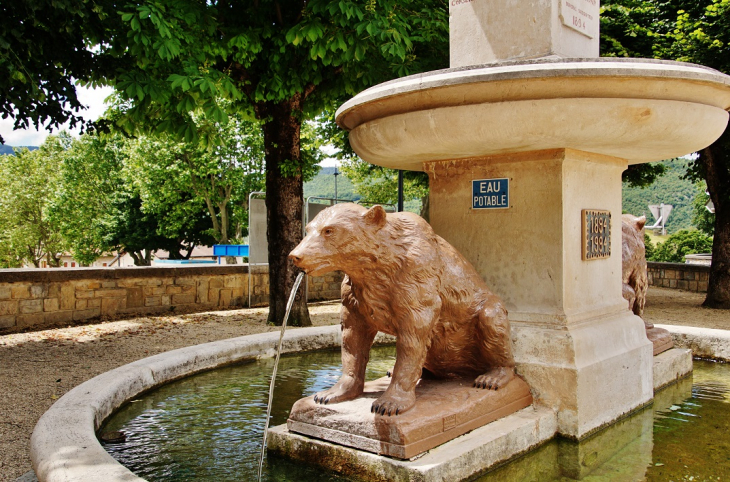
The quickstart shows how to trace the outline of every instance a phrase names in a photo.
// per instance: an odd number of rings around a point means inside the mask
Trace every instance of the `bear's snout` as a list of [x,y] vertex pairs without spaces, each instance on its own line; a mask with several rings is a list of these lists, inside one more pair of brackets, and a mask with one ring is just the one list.
[[302,253],[299,252],[298,248],[296,248],[288,255],[289,259],[293,262],[295,266],[300,267],[301,267],[302,257],[303,257]]

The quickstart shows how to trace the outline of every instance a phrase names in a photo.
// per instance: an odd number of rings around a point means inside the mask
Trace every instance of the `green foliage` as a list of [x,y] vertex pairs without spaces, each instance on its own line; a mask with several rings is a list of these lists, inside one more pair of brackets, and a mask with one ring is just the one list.
[[0,267],[20,267],[26,262],[37,267],[44,258],[50,265],[58,265],[64,244],[56,222],[49,213],[59,179],[60,166],[63,153],[69,144],[71,139],[63,132],[60,136],[50,136],[38,150],[31,151],[24,149],[17,151],[15,156],[7,155],[0,156],[0,246]]
[[709,236],[713,236],[715,228],[715,215],[708,210],[706,206],[710,198],[704,187],[704,182],[697,183],[697,192],[693,203],[694,215],[692,221],[694,226],[700,231]]
[[684,178],[688,165],[692,162],[683,158],[656,163],[666,168],[666,174],[647,187],[632,187],[630,182],[624,182],[622,192],[623,211],[637,216],[646,215],[647,219],[647,225],[653,224],[652,215],[648,208],[648,204],[670,204],[674,206],[666,224],[667,232],[673,233],[681,229],[688,229],[694,226],[692,221],[694,212],[693,201],[697,192],[693,183]]
[[117,192],[125,187],[125,181],[122,175],[124,140],[119,137],[114,138],[86,135],[75,141],[63,157],[58,185],[57,195],[52,204],[51,215],[55,219],[73,257],[83,265],[89,265],[105,252],[111,251],[117,247],[109,239],[114,209],[113,202]]
[[190,223],[196,220],[196,214],[205,211],[209,221],[208,232],[218,243],[228,244],[232,238],[241,238],[247,234],[247,202],[249,193],[263,189],[263,138],[258,124],[242,120],[237,116],[231,116],[231,121],[225,126],[215,125],[217,140],[215,148],[177,141],[168,135],[146,136],[131,144],[127,175],[136,186],[144,203],[144,211],[158,214],[162,221],[160,229],[169,236],[192,230]]
[[[361,196],[361,202],[368,204],[378,203],[387,204],[397,204],[398,198],[397,192],[398,171],[369,164],[357,158],[352,158],[343,162],[342,171],[352,181],[356,193]],[[428,176],[422,172],[404,171],[404,208],[420,214],[423,206],[422,200],[428,196]]]
[[281,5],[278,0],[215,2],[202,3],[191,0],[156,0],[123,5],[117,17],[108,19],[106,37],[97,44],[100,58],[113,58],[118,71],[111,79],[120,95],[133,106],[118,123],[129,132],[151,127],[158,132],[167,132],[189,142],[196,142],[202,133],[195,129],[195,115],[203,115],[207,121],[224,125],[234,111],[264,120],[270,115],[267,106],[298,99],[301,120],[315,117],[327,106],[346,95],[353,95],[368,86],[386,79],[447,64],[447,58],[434,59],[434,49],[444,49],[447,29],[447,8],[444,0],[408,1],[382,0],[375,2],[344,0],[315,0],[296,5]]
[[684,256],[688,254],[707,253],[711,252],[713,241],[711,237],[697,230],[682,230],[670,236],[665,242],[658,244],[653,252],[650,258],[647,254],[647,259],[654,261],[684,263],[685,261]]
[[644,235],[645,253],[645,257],[648,261],[649,260],[654,256],[655,250],[656,249],[649,235],[645,233]]
[[628,187],[646,187],[655,182],[658,178],[666,173],[666,166],[661,163],[648,163],[644,164],[640,164],[630,165],[622,174],[622,180]]
[[[318,131],[322,137],[326,138],[336,150],[334,157],[342,162],[341,172],[352,182],[355,193],[361,201],[366,204],[376,203],[391,204],[397,204],[397,170],[389,169],[367,163],[358,157],[349,144],[349,133],[336,125],[333,112],[326,112],[319,120]],[[427,216],[429,187],[428,182],[428,177],[424,172],[404,171],[404,210]]]
[[152,251],[162,249],[168,251],[172,259],[184,259],[198,244],[228,243],[231,237],[243,237],[247,227],[247,192],[261,189],[263,176],[261,134],[257,124],[242,122],[234,117],[225,127],[217,126],[220,140],[214,149],[178,142],[166,135],[128,139],[118,134],[86,135],[75,141],[64,157],[58,193],[52,212],[74,257],[82,263],[89,264],[106,251],[120,249],[129,253],[137,264],[150,264]]
[[116,9],[113,3],[102,0],[25,0],[3,2],[0,11],[0,116],[15,118],[15,129],[27,128],[30,124],[56,126],[70,120],[72,128],[77,122],[83,122],[77,113],[83,107],[78,100],[74,86],[75,80],[88,80],[111,73],[112,65],[98,62],[93,52],[87,48],[90,38],[96,38],[103,29],[102,24]]
[[[730,73],[730,56],[728,50],[730,43],[730,0],[605,0],[601,10],[611,10],[602,21],[602,47],[604,54],[633,55],[691,62],[709,66],[725,73]],[[730,308],[730,279],[726,267],[730,262],[730,169],[730,130],[726,129],[722,136],[710,146],[700,151],[694,162],[688,165],[686,177],[693,181],[704,181],[715,208],[715,232],[716,241],[713,252],[713,260],[707,297],[704,304],[711,307]]]

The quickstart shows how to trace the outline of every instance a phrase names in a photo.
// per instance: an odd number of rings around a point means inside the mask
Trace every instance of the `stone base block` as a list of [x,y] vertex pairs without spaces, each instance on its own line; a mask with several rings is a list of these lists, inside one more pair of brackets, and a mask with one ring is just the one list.
[[691,374],[693,366],[692,357],[692,350],[684,348],[673,348],[654,357],[653,368],[653,380],[654,392]]
[[435,448],[412,460],[399,460],[293,433],[282,425],[270,429],[268,435],[268,452],[307,463],[319,465],[344,475],[375,481],[458,481],[470,479],[481,472],[529,451],[553,438],[557,429],[557,420],[555,412],[548,408],[531,406],[479,428]]
[[671,334],[665,329],[654,327],[646,329],[647,338],[653,343],[653,355],[655,356],[668,350],[673,348],[673,340]]
[[473,379],[441,380],[421,380],[416,390],[417,398],[416,405],[405,413],[394,416],[374,414],[370,412],[373,401],[387,389],[391,379],[384,377],[366,384],[364,394],[356,400],[329,405],[314,404],[313,397],[303,398],[294,404],[287,424],[289,431],[374,453],[402,459],[409,459],[479,427],[511,414],[532,404],[532,398],[529,387],[525,381],[517,376],[499,391],[472,388]]

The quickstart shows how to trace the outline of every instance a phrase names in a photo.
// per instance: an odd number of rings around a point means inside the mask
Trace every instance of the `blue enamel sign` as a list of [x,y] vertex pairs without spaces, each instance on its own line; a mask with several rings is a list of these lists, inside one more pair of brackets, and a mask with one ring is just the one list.
[[497,179],[473,180],[473,190],[472,205],[473,209],[498,209],[509,208],[509,179],[505,178]]

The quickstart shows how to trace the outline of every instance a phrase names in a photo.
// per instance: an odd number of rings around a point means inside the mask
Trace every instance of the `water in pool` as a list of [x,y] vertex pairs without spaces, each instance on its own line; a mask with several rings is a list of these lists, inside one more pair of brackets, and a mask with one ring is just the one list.
[[[695,360],[694,376],[658,393],[653,406],[580,443],[557,439],[519,459],[482,476],[479,481],[657,481],[717,481],[730,479],[730,365]],[[163,386],[125,405],[106,422],[101,431],[124,431],[126,442],[104,445],[114,458],[138,475],[151,481],[235,481],[256,480],[260,447],[273,360],[267,359],[206,372]],[[285,357],[281,359],[272,409],[272,426],[284,423],[294,401],[333,385],[340,375],[340,351],[326,351]],[[342,481],[349,479],[318,469],[273,456],[265,463],[264,480],[273,481],[327,480]],[[393,347],[373,348],[367,378],[374,379],[383,376],[394,364],[395,352]]]

